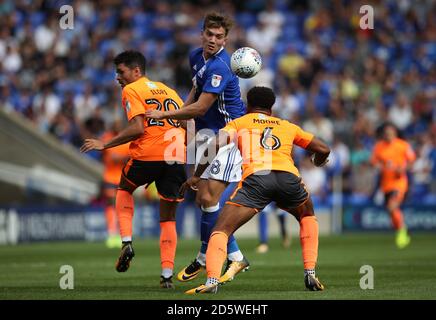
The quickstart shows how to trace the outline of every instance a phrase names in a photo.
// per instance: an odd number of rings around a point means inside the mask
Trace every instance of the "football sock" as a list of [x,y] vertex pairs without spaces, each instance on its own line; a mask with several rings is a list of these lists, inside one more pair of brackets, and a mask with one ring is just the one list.
[[236,240],[232,234],[229,238],[227,246],[228,258],[233,261],[238,261],[242,260],[243,257]]
[[267,216],[266,212],[263,211],[259,213],[258,219],[259,225],[259,229],[260,243],[265,243],[265,245],[268,241],[268,223]]
[[228,237],[225,233],[217,231],[212,233],[209,243],[206,255],[206,262],[207,260],[206,269],[208,278],[212,278],[219,279],[224,261],[226,260],[227,252],[227,247]]
[[161,270],[163,271],[162,272],[161,274],[164,278],[168,278],[172,276],[173,274],[173,269],[171,268],[165,268]]
[[404,220],[402,211],[398,208],[391,212],[391,219],[394,229],[397,230],[401,229],[404,225]]
[[201,210],[202,211],[201,220],[200,230],[201,236],[201,242],[202,242],[200,250],[201,253],[206,253],[207,248],[210,235],[218,217],[220,207],[218,203],[217,205],[210,207],[204,208],[202,205]]
[[285,214],[279,214],[278,217],[280,225],[280,231],[282,239],[283,239],[287,238],[286,223],[286,218]]
[[107,231],[108,235],[116,235],[118,234],[117,225],[116,212],[115,208],[112,206],[110,205],[105,207],[105,214],[107,226]]
[[199,252],[197,255],[196,259],[197,261],[198,262],[203,266],[207,265],[206,264],[206,254],[204,253]]
[[304,272],[305,277],[307,275],[311,275],[315,277],[316,276],[315,271],[315,269],[305,269]]
[[317,220],[315,216],[304,216],[300,221],[300,242],[302,250],[304,269],[314,269],[317,261],[318,251],[318,224]]
[[134,211],[134,207],[133,196],[128,192],[124,190],[117,190],[116,199],[116,211],[120,227],[120,234],[123,241],[127,241],[131,241],[132,233],[132,222]]
[[219,282],[220,281],[216,278],[207,278],[207,280],[205,284],[206,286],[217,285]]
[[[239,250],[236,251],[231,253],[228,253],[227,258],[232,261],[242,261],[243,259],[243,255],[241,251]],[[229,243],[227,247],[228,249],[229,245]],[[234,242],[236,243],[236,239]]]
[[165,221],[160,223],[160,227],[161,231],[160,236],[160,245],[161,265],[162,269],[174,269],[174,262],[176,251],[177,244],[177,240],[176,221]]

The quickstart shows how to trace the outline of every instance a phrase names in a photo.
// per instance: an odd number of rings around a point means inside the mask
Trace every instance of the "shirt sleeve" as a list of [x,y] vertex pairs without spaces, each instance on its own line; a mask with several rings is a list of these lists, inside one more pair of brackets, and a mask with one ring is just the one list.
[[409,163],[413,163],[416,159],[416,155],[413,149],[409,143],[406,143],[405,148],[405,154],[406,158]]
[[379,163],[380,162],[379,155],[379,144],[377,143],[374,147],[371,155],[370,162],[373,165],[375,165]]
[[227,123],[227,125],[219,131],[219,135],[221,135],[224,133],[225,133],[229,136],[230,140],[231,141],[236,142],[237,138],[237,125],[235,121],[230,121],[232,122]]
[[203,92],[213,93],[217,94],[221,94],[225,89],[228,83],[233,75],[226,65],[220,64],[215,65],[211,66],[210,70],[206,70],[206,79],[203,88]]
[[314,135],[310,133],[305,131],[300,127],[296,125],[294,125],[294,130],[295,128],[296,132],[294,140],[294,144],[299,146],[305,149],[310,143],[313,139]]
[[126,113],[127,118],[129,121],[134,117],[140,114],[144,114],[145,113],[145,109],[143,104],[140,98],[136,92],[131,88],[129,87],[125,87],[122,92],[122,104],[124,109]]

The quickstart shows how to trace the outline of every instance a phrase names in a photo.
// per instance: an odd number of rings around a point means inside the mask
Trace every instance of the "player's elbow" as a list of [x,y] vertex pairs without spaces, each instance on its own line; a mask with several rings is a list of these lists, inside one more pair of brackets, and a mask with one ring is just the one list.
[[308,145],[307,149],[311,152],[318,154],[321,156],[323,156],[327,157],[330,153],[331,151],[328,145],[321,140],[317,138],[314,138],[310,144]]
[[140,136],[144,134],[144,128],[143,124],[139,123],[137,123],[134,127],[132,131],[132,137],[136,139],[140,137]]

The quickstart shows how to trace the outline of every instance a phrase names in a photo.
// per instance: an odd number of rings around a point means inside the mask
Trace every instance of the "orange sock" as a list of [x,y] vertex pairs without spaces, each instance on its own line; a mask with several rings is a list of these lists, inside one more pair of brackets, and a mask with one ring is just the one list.
[[177,244],[177,240],[176,221],[166,221],[164,222],[160,222],[160,227],[161,231],[160,238],[160,243],[161,265],[162,269],[168,268],[169,269],[174,269],[174,262],[176,251]]
[[111,205],[105,207],[105,214],[107,226],[107,231],[109,235],[117,235],[118,233],[118,228],[117,224],[116,213],[115,208]]
[[391,219],[394,229],[397,230],[401,229],[404,225],[404,220],[402,211],[398,208],[391,212]]
[[318,225],[317,220],[315,216],[306,216],[301,219],[300,224],[300,242],[302,249],[303,261],[304,265],[304,269],[314,269],[317,261],[318,251]]
[[227,257],[227,248],[228,236],[224,232],[216,231],[211,234],[208,244],[206,255],[206,269],[208,278],[214,278],[219,279],[220,277],[223,264]]
[[134,211],[134,207],[133,196],[128,192],[124,190],[117,190],[116,199],[116,210],[119,223],[120,227],[120,233],[121,237],[132,237],[132,222]]

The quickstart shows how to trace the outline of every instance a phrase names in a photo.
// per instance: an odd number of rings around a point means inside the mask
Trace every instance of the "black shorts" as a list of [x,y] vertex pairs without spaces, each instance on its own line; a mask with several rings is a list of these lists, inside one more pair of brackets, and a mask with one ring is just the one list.
[[309,195],[303,183],[301,178],[289,172],[281,171],[271,171],[263,175],[258,172],[249,176],[241,182],[228,202],[230,204],[234,204],[256,209],[261,212],[270,202],[275,201],[278,207],[285,210],[290,210],[300,206],[308,199]]
[[169,201],[183,201],[184,196],[178,192],[181,186],[185,182],[187,178],[185,170],[185,165],[180,163],[169,164],[165,161],[148,161],[132,160],[131,158],[125,166],[122,173],[124,177],[132,184],[138,187],[145,184],[147,186],[155,181],[157,191],[158,191],[160,198]]
[[405,196],[406,192],[403,191],[398,189],[399,190],[393,190],[389,191],[384,194],[385,202],[385,204],[389,204],[387,203],[392,199],[394,199],[399,202],[402,202]]

